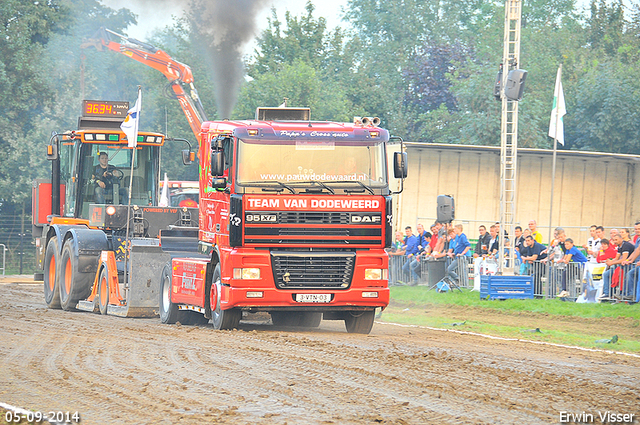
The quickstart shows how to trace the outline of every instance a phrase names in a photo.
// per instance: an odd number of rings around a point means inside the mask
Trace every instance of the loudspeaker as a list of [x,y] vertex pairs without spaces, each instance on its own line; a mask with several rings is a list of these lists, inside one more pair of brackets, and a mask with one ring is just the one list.
[[505,91],[505,96],[510,100],[514,101],[518,101],[522,99],[524,90],[524,85],[526,78],[527,74],[526,70],[517,69],[509,71],[506,84]]
[[437,221],[441,223],[449,223],[455,219],[455,211],[454,200],[452,196],[448,195],[439,195],[437,198]]
[[493,90],[493,94],[496,99],[497,100],[501,100],[502,80],[503,72],[501,67],[497,75]]

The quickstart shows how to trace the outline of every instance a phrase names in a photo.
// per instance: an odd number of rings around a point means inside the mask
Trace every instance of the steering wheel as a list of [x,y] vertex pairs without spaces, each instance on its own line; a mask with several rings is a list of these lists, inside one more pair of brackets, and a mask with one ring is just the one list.
[[124,175],[123,171],[117,168],[114,168],[110,170],[110,171],[115,178],[119,181],[122,181],[123,177],[124,179]]

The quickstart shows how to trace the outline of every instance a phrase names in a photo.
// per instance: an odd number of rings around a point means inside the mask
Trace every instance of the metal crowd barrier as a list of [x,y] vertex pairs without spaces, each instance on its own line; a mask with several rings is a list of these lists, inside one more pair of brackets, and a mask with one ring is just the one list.
[[583,291],[585,274],[584,265],[580,263],[553,263],[546,261],[536,261],[523,263],[519,269],[521,275],[533,276],[534,296],[537,298],[553,299],[565,289],[569,294],[566,298],[575,300]]
[[2,250],[2,266],[0,269],[2,270],[2,274],[3,278],[5,276],[6,268],[6,252],[7,250],[6,245],[2,244],[0,244],[0,246]]
[[603,294],[608,299],[612,301],[634,302],[638,302],[638,280],[640,273],[640,268],[631,263],[627,265],[615,265],[608,268],[603,275]]
[[458,258],[456,274],[460,277],[459,286],[462,288],[473,288],[474,270],[473,257],[462,256]]
[[408,258],[403,255],[398,255],[396,256],[389,256],[389,286],[395,286],[407,284],[410,282],[410,275],[403,272],[403,267]]
[[[515,268],[519,274],[533,276],[534,294],[536,298],[554,299],[565,289],[570,294],[566,297],[575,301],[584,291],[594,292],[598,289],[597,294],[601,295],[600,287],[609,288],[606,292],[607,299],[612,301],[635,302],[640,302],[640,266],[630,265],[619,265],[611,267],[602,276],[603,282],[595,285],[590,274],[582,263],[553,263],[545,261],[535,261],[523,264]],[[452,260],[449,258],[436,260],[421,258],[418,270],[420,277],[418,283],[432,287],[444,276],[446,269]],[[403,271],[403,267],[408,260],[406,256],[389,256],[389,286],[408,285],[412,282],[411,274]],[[458,284],[462,288],[473,288],[474,282],[474,258],[463,256],[458,258],[456,273],[460,279]],[[4,253],[7,249],[0,243],[0,249],[3,249],[3,276],[4,274]]]
[[[417,284],[424,285],[433,286],[444,277],[447,268],[452,261],[449,257],[436,260],[420,257],[419,262],[419,267],[416,271],[420,277]],[[408,260],[406,256],[389,256],[389,286],[409,285],[412,281],[412,275],[402,269]],[[473,258],[464,256],[458,258],[458,262],[455,272],[459,277],[459,281],[458,285],[462,288],[466,288],[473,287]]]

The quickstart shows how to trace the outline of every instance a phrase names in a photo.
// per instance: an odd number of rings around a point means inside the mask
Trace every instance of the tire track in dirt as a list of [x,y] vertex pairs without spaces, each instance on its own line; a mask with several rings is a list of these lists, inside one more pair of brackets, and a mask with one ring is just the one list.
[[634,413],[640,400],[636,389],[640,366],[638,361],[604,353],[581,353],[563,348],[534,346],[512,341],[494,341],[466,335],[375,325],[371,336],[346,334],[341,323],[323,322],[319,330],[277,328],[260,324],[242,323],[239,330],[216,332],[209,328],[161,324],[155,319],[128,319],[92,314],[45,310],[40,285],[0,285],[2,320],[0,324],[0,401],[33,409],[78,410],[83,416],[83,423],[204,423],[221,422],[271,424],[276,423],[447,423],[557,423],[560,410],[575,412],[605,410]]

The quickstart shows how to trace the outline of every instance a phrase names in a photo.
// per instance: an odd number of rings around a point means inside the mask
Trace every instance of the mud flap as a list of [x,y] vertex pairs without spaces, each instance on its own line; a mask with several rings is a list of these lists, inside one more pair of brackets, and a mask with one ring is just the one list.
[[108,305],[108,314],[124,317],[153,317],[158,314],[159,304],[160,283],[161,273],[164,265],[171,260],[171,255],[163,251],[160,246],[142,245],[137,245],[133,244],[130,253],[130,258],[128,267],[131,272],[129,282],[126,305],[120,306]]

